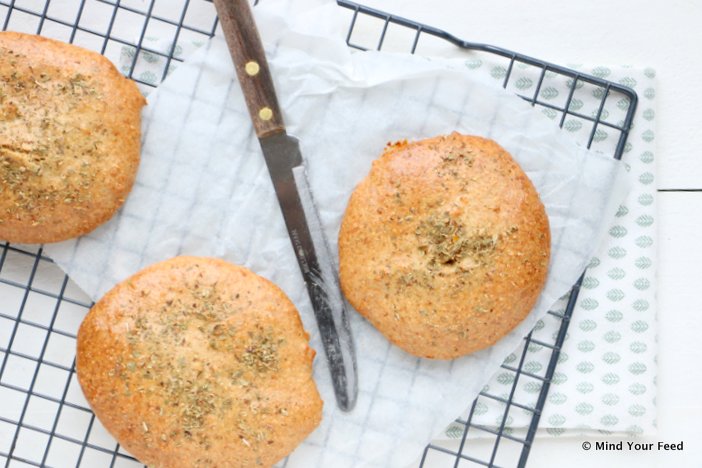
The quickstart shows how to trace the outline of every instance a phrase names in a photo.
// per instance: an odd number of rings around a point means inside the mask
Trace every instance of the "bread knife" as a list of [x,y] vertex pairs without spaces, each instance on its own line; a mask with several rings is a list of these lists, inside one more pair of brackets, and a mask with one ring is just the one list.
[[329,367],[337,404],[341,410],[350,411],[355,405],[358,389],[355,350],[344,302],[332,258],[309,188],[298,140],[287,134],[262,44],[248,0],[213,0],[245,99],[280,206],[290,239],[309,294]]

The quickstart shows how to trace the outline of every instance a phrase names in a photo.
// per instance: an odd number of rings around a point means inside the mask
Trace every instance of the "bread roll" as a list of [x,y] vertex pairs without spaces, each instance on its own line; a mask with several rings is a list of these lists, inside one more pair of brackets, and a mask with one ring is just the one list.
[[109,60],[99,54],[68,44],[37,36],[11,32],[0,32],[0,239],[21,243],[44,243],[60,241],[87,233],[108,220],[123,203],[134,182],[140,155],[140,111],[146,102],[134,83],[121,75]]
[[85,396],[99,419],[120,444],[143,463],[157,467],[268,467],[292,451],[320,423],[322,402],[312,377],[313,351],[294,305],[277,286],[248,270],[216,259],[191,257],[177,257],[149,267],[114,287],[90,311],[79,328],[77,348],[77,375]]
[[469,354],[492,345],[522,321],[533,307],[545,283],[550,255],[550,235],[548,218],[534,186],[510,155],[495,142],[484,138],[454,134],[411,143],[404,141],[389,145],[382,156],[374,162],[369,175],[356,187],[347,206],[339,236],[340,278],[342,289],[351,304],[394,344],[414,355],[429,358],[450,359]]

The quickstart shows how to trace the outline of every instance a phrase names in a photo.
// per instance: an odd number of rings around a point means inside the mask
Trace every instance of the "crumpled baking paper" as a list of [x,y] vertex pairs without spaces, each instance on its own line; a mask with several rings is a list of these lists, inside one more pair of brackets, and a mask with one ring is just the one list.
[[450,362],[415,358],[393,346],[353,310],[350,321],[357,344],[360,394],[356,408],[348,414],[337,409],[314,317],[224,40],[216,37],[176,70],[150,97],[144,115],[142,160],[136,183],[123,209],[109,222],[83,238],[46,246],[46,252],[94,299],[142,267],[180,254],[217,256],[246,267],[278,284],[297,305],[318,355],[313,373],[325,403],[322,423],[287,460],[287,467],[404,466],[414,461],[431,438],[441,432],[476,395],[507,354],[516,348],[537,319],[577,280],[598,245],[628,186],[623,164],[575,146],[554,125],[522,99],[472,80],[469,74],[453,63],[398,54],[352,53],[342,41],[312,28],[324,18],[325,30],[343,29],[331,5],[309,10],[301,17],[284,17],[278,0],[269,0],[256,11],[289,132],[299,138],[318,211],[334,253],[341,218],[349,196],[388,141],[429,137],[454,131],[494,138],[513,155],[537,187],[550,219],[552,234],[552,260],[548,281],[536,307],[522,324],[491,348]]

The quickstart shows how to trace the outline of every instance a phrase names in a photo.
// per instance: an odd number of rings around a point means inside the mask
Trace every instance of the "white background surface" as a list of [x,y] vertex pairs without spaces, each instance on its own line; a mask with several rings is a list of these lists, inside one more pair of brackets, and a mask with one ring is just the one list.
[[630,64],[638,68],[650,66],[657,70],[657,133],[658,187],[663,190],[695,189],[699,192],[659,192],[658,228],[660,233],[659,278],[659,369],[658,392],[659,434],[650,441],[684,442],[684,452],[583,452],[580,439],[536,439],[529,461],[530,467],[589,467],[593,466],[648,467],[668,465],[693,467],[702,465],[702,443],[700,439],[702,370],[695,360],[702,328],[698,315],[702,310],[702,296],[699,291],[702,274],[702,250],[698,245],[698,234],[702,228],[702,133],[698,129],[702,120],[698,108],[702,100],[702,62],[699,58],[702,41],[702,3],[691,0],[626,2],[621,0],[582,0],[575,2],[500,0],[362,0],[364,4],[444,29],[459,37],[509,48],[535,57],[566,65],[575,63],[611,65]]
[[[464,39],[488,43],[561,64],[628,64],[641,68],[651,66],[657,70],[657,152],[659,189],[702,189],[702,137],[699,105],[702,101],[702,61],[699,57],[702,46],[702,2],[679,0],[664,2],[649,0],[637,2],[594,0],[572,2],[501,0],[497,1],[479,0],[464,1],[448,0],[365,0],[365,4],[444,29]],[[702,466],[702,442],[700,438],[702,371],[695,359],[702,330],[698,315],[702,310],[702,297],[699,292],[702,275],[702,251],[697,240],[702,226],[702,192],[660,192],[658,223],[660,244],[659,259],[659,345],[658,412],[659,434],[650,441],[684,441],[684,452],[586,452],[581,449],[582,439],[536,439],[529,460],[529,467],[572,467],[615,466],[619,467]]]

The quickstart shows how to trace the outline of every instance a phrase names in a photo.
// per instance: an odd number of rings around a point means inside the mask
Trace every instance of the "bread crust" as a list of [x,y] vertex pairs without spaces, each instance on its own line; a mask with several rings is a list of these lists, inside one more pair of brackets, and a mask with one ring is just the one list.
[[550,255],[550,233],[547,215],[532,183],[508,153],[493,140],[454,133],[411,143],[404,141],[388,145],[380,159],[374,161],[370,173],[354,190],[347,207],[339,233],[340,279],[343,292],[353,306],[393,343],[415,356],[439,359],[451,359],[469,354],[492,345],[522,321],[533,307],[545,283]]
[[44,243],[60,241],[88,233],[111,218],[124,201],[134,182],[140,158],[140,111],[146,102],[134,82],[122,76],[110,61],[99,54],[79,47],[43,37],[13,32],[0,32],[0,239],[21,243]]
[[143,463],[157,467],[269,467],[292,451],[321,421],[322,402],[312,377],[313,352],[295,306],[276,285],[248,270],[217,259],[196,257],[177,257],[149,267],[114,287],[89,312],[79,329],[76,364],[78,379],[87,400],[106,429],[131,453]]

